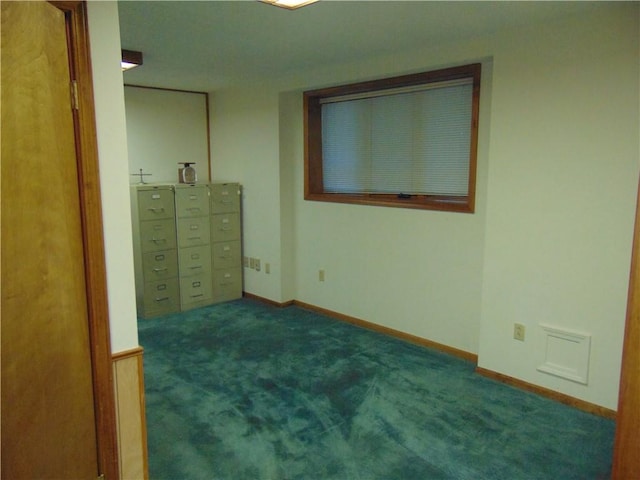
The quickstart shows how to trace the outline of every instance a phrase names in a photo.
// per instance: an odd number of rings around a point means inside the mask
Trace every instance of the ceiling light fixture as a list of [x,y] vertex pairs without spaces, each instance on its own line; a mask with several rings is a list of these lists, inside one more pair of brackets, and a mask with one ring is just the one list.
[[292,10],[314,3],[319,0],[260,0],[260,1],[276,6]]
[[122,49],[121,67],[123,72],[125,71],[143,64],[143,57],[142,52],[127,50]]

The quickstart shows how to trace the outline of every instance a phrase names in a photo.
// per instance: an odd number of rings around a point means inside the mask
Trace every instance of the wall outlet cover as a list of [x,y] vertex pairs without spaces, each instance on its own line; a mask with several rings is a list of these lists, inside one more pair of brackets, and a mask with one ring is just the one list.
[[514,330],[513,335],[514,339],[521,341],[525,341],[525,334],[526,330],[524,325],[519,323],[515,323],[514,326]]

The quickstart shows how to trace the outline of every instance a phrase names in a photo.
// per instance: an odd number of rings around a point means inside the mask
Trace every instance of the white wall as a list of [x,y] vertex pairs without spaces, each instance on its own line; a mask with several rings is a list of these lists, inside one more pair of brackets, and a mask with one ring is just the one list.
[[[610,13],[568,24],[565,28],[540,27],[502,36],[494,48],[495,60],[485,257],[479,365],[615,409],[626,304],[638,168],[638,4],[611,7]],[[583,385],[535,371],[539,363],[536,353],[545,345],[538,336],[540,322],[592,335],[589,385]],[[525,343],[512,340],[513,322],[523,323],[528,331]]]
[[[365,60],[361,63],[311,70],[251,89],[215,92],[212,114],[212,168],[226,180],[240,180],[246,192],[244,216],[246,254],[275,262],[281,267],[270,275],[248,270],[245,290],[277,301],[300,300],[479,354],[479,365],[613,409],[616,405],[638,169],[638,4],[603,4],[590,15],[516,32],[505,32],[456,44],[419,48],[401,55]],[[303,148],[301,91],[316,87],[425,70],[474,61],[483,61],[476,214],[460,214],[303,201]],[[589,385],[583,386],[536,371],[536,329],[541,321],[593,335]],[[528,327],[525,343],[511,339],[515,320]],[[320,267],[326,270],[326,282],[320,283],[317,277]]]
[[[214,181],[229,182],[241,182],[243,189],[242,215],[243,219],[243,255],[261,259],[261,272],[245,268],[244,291],[278,301],[282,298],[281,278],[289,274],[282,270],[281,242],[280,187],[278,107],[278,97],[273,91],[256,86],[253,90],[215,92],[211,97],[211,127],[212,169]],[[269,263],[271,274],[266,274],[265,263]]]
[[[471,352],[477,352],[479,335],[488,141],[491,85],[491,61],[485,41],[477,41],[471,49],[457,45],[430,55],[432,62],[425,64],[425,51],[367,61],[359,66],[350,65],[305,72],[270,85],[262,83],[260,89],[219,91],[212,97],[212,155],[214,171],[230,171],[244,186],[246,193],[244,216],[246,255],[255,256],[280,254],[280,278],[246,269],[245,291],[280,302],[295,299],[387,326]],[[476,215],[307,202],[303,200],[303,144],[301,92],[307,88],[422,70],[469,61],[482,61],[485,67],[483,77],[487,89],[482,98]],[[260,190],[260,203],[250,204],[253,188]],[[318,282],[318,271],[325,269],[326,282]],[[271,135],[278,135],[279,142],[274,144]],[[279,243],[275,228],[280,228]]]
[[90,1],[88,5],[88,22],[92,62],[102,203],[111,341],[112,353],[129,350],[138,346],[130,211],[129,200],[129,170],[127,158],[127,145],[123,85],[120,67],[120,41],[117,2]]
[[[143,178],[146,183],[178,182],[178,168],[182,167],[178,162],[194,162],[199,181],[208,181],[208,135],[206,94],[198,93],[152,89],[128,86],[124,88],[129,162],[128,170],[131,175],[141,170],[152,175]],[[140,177],[130,176],[130,183],[134,184],[139,183]]]

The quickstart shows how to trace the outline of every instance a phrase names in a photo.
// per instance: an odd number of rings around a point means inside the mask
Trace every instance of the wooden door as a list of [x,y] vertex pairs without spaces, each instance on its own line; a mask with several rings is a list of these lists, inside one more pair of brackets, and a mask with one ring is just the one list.
[[638,193],[629,286],[626,326],[622,362],[613,465],[612,478],[618,480],[636,479],[640,478],[640,187]]
[[101,398],[110,379],[96,367],[96,349],[108,353],[108,336],[92,345],[97,332],[105,329],[92,323],[97,303],[89,261],[92,255],[86,218],[96,210],[85,198],[85,172],[80,157],[84,144],[81,121],[72,104],[72,71],[77,63],[70,10],[75,2],[65,2],[65,10],[46,2],[3,2],[1,6],[1,115],[2,119],[1,170],[1,385],[2,479],[33,478],[96,479],[102,473],[113,469],[103,459],[114,449],[97,438],[106,423],[100,406],[113,404],[112,398]]

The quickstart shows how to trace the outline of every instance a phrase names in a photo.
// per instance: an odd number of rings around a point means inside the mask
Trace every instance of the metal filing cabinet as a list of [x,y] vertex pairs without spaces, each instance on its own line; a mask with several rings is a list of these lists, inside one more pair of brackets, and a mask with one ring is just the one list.
[[142,319],[195,308],[242,297],[242,271],[240,199],[240,185],[236,183],[226,184],[212,184],[203,183],[194,185],[184,184],[145,184],[131,187],[134,240],[134,253],[138,314]]
[[226,301],[242,297],[242,260],[240,202],[241,194],[240,185],[236,183],[210,184],[211,198],[211,232],[212,254],[213,298],[214,302]]
[[175,222],[174,191],[170,186],[157,186],[143,185],[134,187],[131,191],[134,243],[134,256],[136,284],[136,294],[138,315],[144,318],[176,312],[180,310],[178,278],[178,266],[176,245]]
[[179,269],[180,299],[181,310],[187,310],[207,305],[213,303],[212,289],[210,228],[210,208],[209,189],[206,184],[188,185],[183,184],[175,186],[175,199],[177,223],[177,234]]

